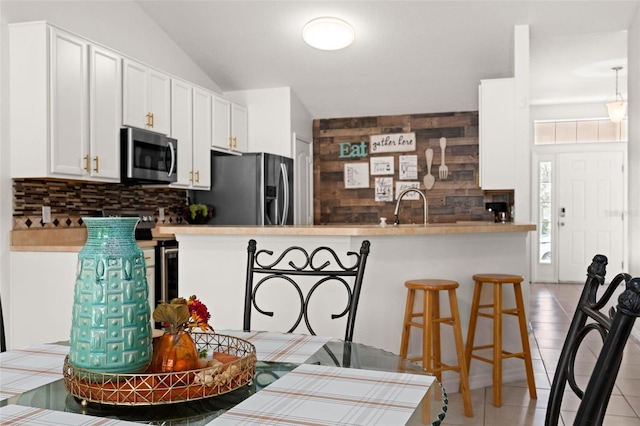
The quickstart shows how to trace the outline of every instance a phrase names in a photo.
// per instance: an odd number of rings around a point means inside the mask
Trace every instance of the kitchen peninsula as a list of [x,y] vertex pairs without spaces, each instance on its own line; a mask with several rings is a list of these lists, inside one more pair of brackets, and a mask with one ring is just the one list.
[[[158,233],[174,234],[180,245],[179,272],[180,292],[182,296],[195,294],[206,302],[212,314],[212,324],[219,329],[242,329],[245,274],[248,239],[256,239],[258,249],[268,249],[277,253],[284,248],[295,245],[310,249],[323,245],[331,247],[339,254],[358,251],[363,240],[369,240],[371,244],[355,326],[354,340],[396,353],[399,349],[406,294],[404,281],[417,278],[444,278],[458,281],[460,285],[457,291],[463,334],[466,335],[473,290],[472,274],[484,272],[512,273],[525,276],[523,288],[527,305],[529,285],[527,233],[536,229],[532,224],[481,222],[463,222],[454,224],[404,225],[330,225],[286,227],[181,225],[158,227]],[[491,367],[483,362],[472,365],[470,380],[472,388],[491,384]],[[504,362],[505,382],[525,378],[521,362],[512,359]],[[337,326],[329,318],[315,320],[316,334],[341,336]],[[448,363],[456,358],[451,333],[443,328],[443,360]],[[519,342],[518,322],[506,319],[504,326],[504,342]],[[480,322],[475,342],[490,341],[491,323]],[[255,329],[280,326],[272,318],[263,323],[260,314],[251,319]],[[412,333],[408,356],[418,353],[422,344],[419,333]],[[513,303],[513,295],[507,291],[505,303]],[[457,375],[452,375],[448,388],[453,389]],[[276,299],[273,303],[287,303]],[[449,376],[442,377],[446,384]]]

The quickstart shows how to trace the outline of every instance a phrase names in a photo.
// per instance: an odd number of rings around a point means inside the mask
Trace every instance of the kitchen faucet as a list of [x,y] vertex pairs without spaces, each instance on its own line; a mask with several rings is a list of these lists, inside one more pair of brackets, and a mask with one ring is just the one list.
[[426,195],[421,191],[416,188],[410,187],[405,189],[399,194],[394,213],[395,220],[393,225],[399,225],[400,223],[398,214],[399,210],[400,203],[402,199],[407,193],[412,192],[416,192],[422,197],[423,201],[424,221],[424,225],[426,226],[428,222],[428,204]]

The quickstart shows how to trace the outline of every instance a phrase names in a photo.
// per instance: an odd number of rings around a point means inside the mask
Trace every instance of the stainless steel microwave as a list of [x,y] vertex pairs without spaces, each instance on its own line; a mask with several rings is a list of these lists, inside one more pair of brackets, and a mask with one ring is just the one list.
[[177,140],[163,135],[135,128],[122,128],[121,133],[121,179],[123,183],[154,184],[171,183],[177,181]]

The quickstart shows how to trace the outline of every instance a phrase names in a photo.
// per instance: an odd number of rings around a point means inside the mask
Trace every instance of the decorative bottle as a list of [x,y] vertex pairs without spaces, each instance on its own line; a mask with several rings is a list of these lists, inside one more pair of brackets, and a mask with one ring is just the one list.
[[122,373],[143,372],[152,360],[152,339],[150,319],[151,314],[148,298],[149,294],[144,256],[134,237],[134,232],[139,218],[82,218],[88,230],[87,242],[78,255],[78,272],[75,285],[71,332],[69,361],[73,366],[97,372]]

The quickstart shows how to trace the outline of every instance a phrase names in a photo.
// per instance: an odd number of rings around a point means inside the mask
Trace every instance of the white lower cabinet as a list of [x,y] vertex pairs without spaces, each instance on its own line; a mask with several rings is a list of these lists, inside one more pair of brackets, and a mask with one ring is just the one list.
[[120,56],[105,49],[92,45],[89,41],[42,22],[10,24],[10,78],[11,178],[47,177],[116,182],[120,180],[119,136],[118,131],[121,125],[121,91]]
[[[8,348],[19,349],[34,344],[50,343],[69,340],[70,334],[77,265],[78,253],[70,252],[11,252],[11,284],[8,304],[3,299],[3,307],[6,318],[4,322]],[[41,320],[38,326],[26,325],[31,315],[36,314]]]
[[[15,251],[10,253],[11,265],[11,283],[8,301],[2,300],[5,317],[4,324],[8,348],[18,349],[34,344],[50,343],[69,340],[72,321],[72,314],[75,284],[78,268],[78,252],[29,252]],[[143,249],[146,266],[146,276],[149,289],[149,300],[152,313],[155,303],[155,248]],[[34,313],[38,313],[43,320],[40,326],[25,326],[25,322]]]
[[[149,249],[144,249],[143,252],[145,261],[146,269],[146,278],[148,286],[149,292],[149,301],[151,312],[152,314],[156,304],[155,287],[155,251],[154,247]],[[151,319],[152,328],[155,322]]]

